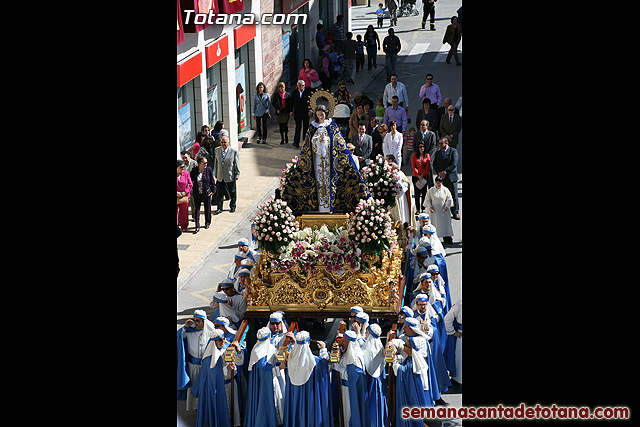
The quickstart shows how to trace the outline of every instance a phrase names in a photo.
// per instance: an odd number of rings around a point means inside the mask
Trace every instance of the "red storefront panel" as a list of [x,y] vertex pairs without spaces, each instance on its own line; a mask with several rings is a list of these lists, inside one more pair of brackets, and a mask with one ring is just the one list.
[[198,52],[198,53],[177,64],[177,86],[180,87],[199,75],[202,71],[202,52]]
[[251,25],[250,24],[246,24],[241,26],[234,29],[234,49],[237,49],[256,37],[256,29],[255,24]]
[[228,41],[228,36],[224,35],[223,37],[210,44],[205,46],[206,64],[207,69],[212,66],[224,58],[229,54]]

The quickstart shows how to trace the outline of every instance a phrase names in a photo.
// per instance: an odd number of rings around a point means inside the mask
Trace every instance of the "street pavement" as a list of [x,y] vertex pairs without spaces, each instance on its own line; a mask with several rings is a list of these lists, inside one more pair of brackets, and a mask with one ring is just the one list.
[[[270,138],[267,145],[256,145],[252,133],[239,150],[241,175],[237,183],[238,200],[236,213],[230,213],[227,200],[221,214],[213,216],[211,228],[193,234],[194,223],[177,239],[181,270],[177,282],[177,328],[181,327],[196,309],[204,309],[210,317],[214,309],[208,306],[217,285],[227,274],[240,238],[250,236],[250,221],[257,212],[256,206],[271,197],[277,187],[280,174],[286,163],[300,151],[289,145],[281,145],[276,123],[269,125]],[[429,72],[434,75],[434,82],[439,85],[443,97],[450,97],[455,105],[462,95],[462,67],[443,62],[449,46],[441,44],[445,29],[461,4],[461,0],[439,0],[436,6],[436,31],[421,30],[422,11],[416,16],[398,18],[398,25],[393,28],[403,44],[396,67],[398,79],[406,85],[409,96],[409,109],[412,122],[408,127],[415,126],[415,114],[421,106],[419,90]],[[453,244],[445,245],[452,303],[462,298],[462,221],[453,220]],[[384,69],[385,55],[380,49],[377,69],[356,73],[356,83],[347,85],[352,94],[359,90],[372,99],[381,97],[386,83]],[[382,42],[387,33],[388,19],[381,30],[377,28],[375,13],[377,2],[372,1],[372,7],[356,6],[352,8],[352,33],[363,34],[369,24],[373,24]],[[321,325],[309,323],[305,326],[312,338],[330,343],[335,336],[339,319],[328,318]],[[195,426],[195,412],[185,412],[183,401],[177,401],[178,426]],[[461,219],[464,217],[462,191],[462,148],[463,140],[461,132],[459,145],[458,186]],[[456,407],[461,406],[462,395],[459,389],[443,396],[444,400]],[[461,420],[442,420],[445,426],[461,425]],[[411,175],[410,163],[401,168],[407,176]],[[294,125],[291,119],[289,125],[291,141]],[[312,349],[317,355],[317,348],[312,345]],[[338,87],[334,84],[332,92]]]

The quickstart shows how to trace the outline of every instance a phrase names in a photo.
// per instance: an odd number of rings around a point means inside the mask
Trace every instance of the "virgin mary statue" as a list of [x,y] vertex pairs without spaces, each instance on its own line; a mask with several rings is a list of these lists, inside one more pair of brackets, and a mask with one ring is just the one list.
[[315,119],[311,124],[306,135],[299,155],[297,164],[282,192],[282,197],[295,214],[316,212],[325,213],[348,213],[354,210],[360,199],[371,197],[366,184],[363,180],[346,145],[344,138],[337,125],[333,120],[328,119],[328,110],[322,105],[318,105],[315,111]]

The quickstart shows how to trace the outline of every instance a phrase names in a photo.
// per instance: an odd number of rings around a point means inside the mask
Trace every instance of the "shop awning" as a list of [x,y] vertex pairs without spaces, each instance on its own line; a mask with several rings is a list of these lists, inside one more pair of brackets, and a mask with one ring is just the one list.
[[238,49],[245,44],[256,37],[256,29],[255,24],[246,24],[239,27],[233,29],[234,33],[234,49]]
[[206,64],[207,69],[220,61],[224,58],[229,54],[229,43],[228,36],[225,34],[224,36],[217,40],[206,46],[205,45]]
[[177,86],[180,87],[187,83],[202,73],[202,52],[198,52],[177,64]]

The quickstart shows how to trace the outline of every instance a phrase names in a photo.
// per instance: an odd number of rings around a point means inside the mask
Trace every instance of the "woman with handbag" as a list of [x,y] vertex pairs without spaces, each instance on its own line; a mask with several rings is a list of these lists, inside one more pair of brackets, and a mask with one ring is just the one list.
[[188,224],[188,202],[193,185],[189,173],[185,169],[184,161],[180,159],[181,160],[177,160],[177,223],[179,224],[182,231],[186,231]]
[[267,134],[267,121],[271,116],[269,111],[271,107],[271,101],[268,94],[265,91],[265,86],[263,82],[259,82],[256,88],[256,94],[254,95],[253,110],[253,115],[256,120],[257,136],[257,141],[258,145],[262,140],[262,144],[266,144]]
[[204,203],[205,224],[203,228],[208,229],[211,223],[211,204],[212,196],[216,191],[216,186],[212,168],[208,166],[208,161],[206,157],[202,156],[197,156],[198,168],[194,167],[191,171],[190,176],[193,183],[193,193],[195,205],[195,233],[198,233],[200,228],[200,208],[202,203]]
[[316,89],[320,87],[322,83],[320,80],[320,77],[318,73],[313,67],[311,60],[307,58],[303,62],[303,66],[299,73],[298,80],[303,80],[305,83],[305,87],[308,87],[312,89]]
[[272,104],[275,110],[276,115],[276,119],[279,125],[279,130],[281,137],[281,145],[288,144],[288,126],[289,114],[292,110],[291,97],[290,93],[285,90],[286,87],[284,82],[280,82],[277,87],[278,89],[272,96]]

